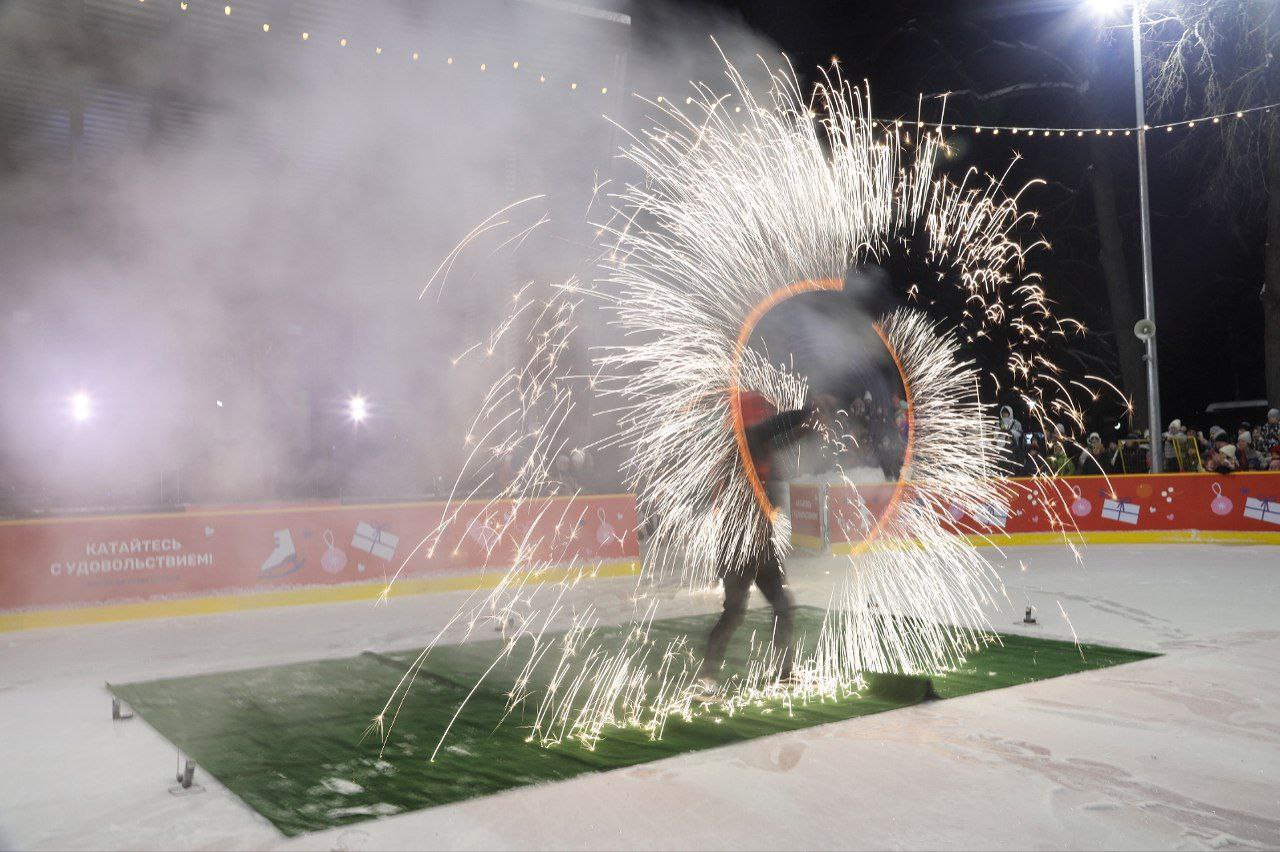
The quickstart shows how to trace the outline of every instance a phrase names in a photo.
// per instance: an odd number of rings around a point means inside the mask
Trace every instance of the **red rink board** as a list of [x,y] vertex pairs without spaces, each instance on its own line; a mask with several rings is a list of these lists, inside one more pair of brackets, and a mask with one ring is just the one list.
[[[1063,528],[1085,532],[1188,531],[1280,532],[1280,474],[1257,472],[1227,475],[1185,474],[1067,477],[1041,480],[1015,479],[1007,514],[995,507],[978,519],[949,506],[943,514],[943,522],[960,533],[979,534],[1061,532]],[[827,497],[828,535],[832,544],[849,544],[841,518],[850,518],[855,496],[848,486],[830,486]],[[884,510],[894,491],[893,483],[860,486],[859,492],[874,515]],[[910,499],[909,489],[905,489],[901,499]]]
[[[188,596],[227,591],[259,592],[286,587],[331,585],[390,578],[407,558],[402,578],[510,567],[521,540],[536,559],[561,564],[579,560],[614,560],[638,557],[635,499],[631,494],[548,499],[521,504],[478,502],[462,504],[433,553],[416,546],[442,522],[444,503],[381,504],[354,506],[319,504],[201,509],[162,514],[0,521],[0,609],[7,610]],[[280,531],[287,531],[289,547],[279,547]]]

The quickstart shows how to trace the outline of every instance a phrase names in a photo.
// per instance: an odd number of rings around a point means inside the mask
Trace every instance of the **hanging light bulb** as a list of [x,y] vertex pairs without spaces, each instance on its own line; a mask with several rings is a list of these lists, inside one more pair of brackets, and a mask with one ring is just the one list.
[[310,37],[310,36],[309,32],[302,32],[301,37],[303,41],[308,41]]
[[88,394],[82,391],[72,395],[70,402],[71,417],[78,422],[85,422],[90,418],[92,410],[91,400]]
[[348,404],[348,416],[351,421],[358,424],[363,422],[368,417],[368,405],[366,399],[361,395],[357,394],[349,399]]
[[262,24],[262,29],[264,33],[269,33],[270,29],[270,25],[269,23],[266,23]]

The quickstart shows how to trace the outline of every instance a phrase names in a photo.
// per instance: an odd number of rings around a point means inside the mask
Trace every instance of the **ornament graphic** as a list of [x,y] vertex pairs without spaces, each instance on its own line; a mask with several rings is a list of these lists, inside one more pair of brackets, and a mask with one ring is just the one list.
[[322,536],[327,546],[321,557],[320,562],[322,569],[328,573],[333,574],[341,572],[347,563],[347,556],[344,550],[336,548],[332,531],[327,528]]
[[1071,510],[1073,514],[1079,517],[1087,517],[1092,511],[1092,503],[1087,499],[1083,497],[1080,489],[1075,486],[1070,486],[1074,496],[1074,499],[1071,505]]
[[1210,508],[1216,515],[1223,516],[1228,514],[1232,511],[1233,505],[1232,501],[1223,494],[1221,485],[1215,481],[1211,486],[1216,496],[1212,500],[1210,504]]
[[614,528],[609,522],[603,508],[597,509],[597,516],[600,522],[596,532],[596,538],[598,545],[603,546],[607,544],[615,538],[617,534]]

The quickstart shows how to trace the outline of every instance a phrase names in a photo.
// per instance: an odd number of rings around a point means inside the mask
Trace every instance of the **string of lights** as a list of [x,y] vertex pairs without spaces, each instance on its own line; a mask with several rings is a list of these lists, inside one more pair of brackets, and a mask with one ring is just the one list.
[[1041,127],[1012,125],[972,124],[945,121],[935,122],[918,119],[901,119],[880,122],[885,127],[892,126],[899,129],[915,127],[918,131],[940,133],[946,130],[954,132],[965,131],[996,136],[1001,134],[1041,137],[1131,136],[1138,132],[1172,132],[1178,128],[1192,129],[1199,125],[1219,125],[1232,119],[1242,119],[1258,113],[1268,113],[1280,106],[1279,102],[1176,121],[1144,125],[1140,128],[1135,126],[1089,127]]
[[[1004,135],[1037,138],[1131,137],[1136,133],[1173,132],[1179,129],[1190,130],[1202,125],[1213,126],[1263,113],[1269,113],[1280,106],[1279,102],[1181,120],[1137,126],[1067,127],[1050,127],[992,124],[977,124],[946,121],[928,121],[921,118],[907,119],[876,120],[886,131],[890,128],[905,134],[914,129],[918,135],[968,132],[974,135]],[[291,35],[302,42],[335,44],[340,48],[367,51],[375,56],[384,56],[384,46],[372,42],[363,46],[354,44],[349,37],[340,35],[321,39],[309,30],[300,30]],[[546,73],[537,73],[538,84],[547,84],[574,92],[609,94],[609,85],[586,85],[576,80],[552,80]],[[404,50],[401,58],[412,63],[431,61],[421,50]],[[631,96],[663,104],[673,102],[663,94],[653,97],[637,91],[629,91]],[[463,64],[455,56],[442,54],[434,59],[450,66]],[[284,36],[279,30],[274,30],[270,22],[262,22],[261,27],[262,34]],[[517,72],[523,70],[532,75],[533,71],[518,60],[511,60],[510,69]],[[473,63],[482,74],[500,67],[487,62]],[[195,0],[178,0],[177,5],[181,12],[188,12]],[[222,3],[223,16],[230,17],[235,10],[232,3]],[[161,5],[161,0],[136,0],[137,4]],[[686,105],[694,103],[690,95],[683,98]],[[741,112],[742,105],[733,106],[734,112]],[[205,5],[216,7],[220,0]]]

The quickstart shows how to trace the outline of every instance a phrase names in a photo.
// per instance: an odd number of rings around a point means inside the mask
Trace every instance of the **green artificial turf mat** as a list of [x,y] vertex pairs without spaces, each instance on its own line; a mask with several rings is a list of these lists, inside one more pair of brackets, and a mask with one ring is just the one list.
[[[610,730],[593,750],[571,742],[547,749],[526,742],[527,724],[518,710],[500,724],[513,671],[499,667],[473,695],[434,762],[427,760],[461,701],[497,655],[499,639],[434,649],[398,719],[390,742],[381,760],[377,736],[361,740],[372,716],[382,707],[417,651],[373,654],[125,685],[110,685],[110,689],[208,772],[288,835],[449,803],[531,784],[567,779],[587,772],[626,767],[687,752],[907,706],[931,697],[948,698],[1149,658],[1148,653],[1005,634],[1002,643],[973,654],[963,668],[932,680],[886,675],[870,675],[868,688],[856,696],[786,709],[780,702],[742,709],[730,717],[712,713],[688,722],[672,719],[657,742],[641,729]],[[651,635],[660,643],[683,635],[699,646],[715,615],[655,621]],[[727,668],[742,667],[751,630],[766,637],[771,622],[768,610],[754,610],[740,631]],[[803,606],[797,610],[797,635],[817,636],[824,612]]]

